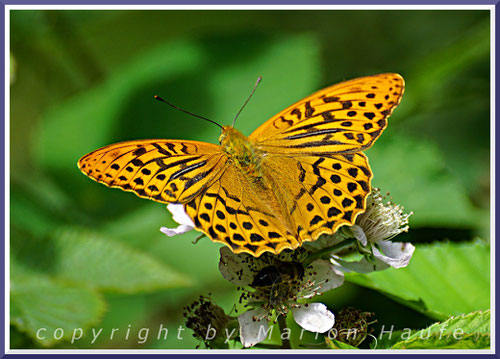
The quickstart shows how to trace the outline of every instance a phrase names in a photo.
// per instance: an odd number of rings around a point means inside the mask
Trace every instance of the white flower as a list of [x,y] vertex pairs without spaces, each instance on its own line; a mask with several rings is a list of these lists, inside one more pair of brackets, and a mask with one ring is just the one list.
[[[240,338],[244,347],[250,347],[265,339],[268,323],[273,315],[286,315],[290,310],[296,322],[306,330],[314,332],[323,333],[331,329],[334,324],[334,316],[323,303],[302,303],[305,300],[342,285],[344,281],[343,273],[327,260],[321,259],[314,260],[306,269],[301,263],[308,252],[299,249],[293,252],[285,251],[277,255],[265,254],[258,258],[245,254],[234,254],[228,247],[222,247],[220,251],[219,269],[224,278],[241,287],[252,288],[243,291],[241,299],[246,301],[246,306],[254,308],[242,314],[238,318],[240,326]],[[265,286],[261,282],[257,286],[258,280],[262,282],[271,279]]]
[[292,308],[292,312],[295,320],[300,326],[306,330],[313,332],[323,333],[329,330],[333,327],[335,319],[333,313],[330,312],[324,304],[320,303],[313,303],[297,308]]
[[194,229],[195,226],[190,217],[186,213],[183,204],[171,204],[173,203],[167,205],[167,209],[172,213],[173,220],[180,224],[175,228],[171,228],[161,227],[160,231],[170,237],[175,235],[182,234],[191,230]]
[[[391,267],[396,268],[406,267],[408,265],[415,250],[415,247],[410,243],[383,241],[376,245],[371,245],[372,253],[373,257],[369,259],[369,260],[365,257],[358,261],[352,262],[343,260],[336,256],[332,256],[332,262],[338,265],[346,272],[370,273],[369,272],[384,270]],[[378,246],[383,250],[381,251],[376,247]]]
[[238,321],[240,326],[240,339],[244,347],[250,347],[266,339],[266,334],[268,327],[268,321],[265,317],[267,313],[266,309],[260,308],[255,308],[257,309],[249,310],[238,317]]
[[367,199],[366,211],[357,217],[356,224],[350,228],[356,238],[366,247],[367,242],[374,243],[384,240],[390,240],[402,232],[407,232],[409,228],[409,217],[414,213],[404,214],[404,208],[391,202],[383,203],[384,198],[380,195],[380,189],[374,188]]
[[352,234],[359,242],[365,255],[360,261],[354,262],[348,262],[335,255],[332,256],[332,262],[339,265],[346,271],[353,271],[361,273],[366,273],[386,269],[390,267],[401,268],[407,266],[414,252],[415,248],[411,243],[391,242],[390,240],[402,232],[407,232],[409,228],[408,223],[412,212],[405,214],[402,206],[389,202],[383,203],[384,198],[380,195],[380,191],[374,188],[368,197],[366,211],[357,217],[355,224],[349,228]]

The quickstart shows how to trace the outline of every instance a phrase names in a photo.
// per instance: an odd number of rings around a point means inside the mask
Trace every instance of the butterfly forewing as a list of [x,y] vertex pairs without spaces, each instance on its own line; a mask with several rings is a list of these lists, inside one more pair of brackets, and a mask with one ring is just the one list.
[[139,196],[163,203],[184,203],[199,195],[214,179],[221,175],[226,159],[220,151],[220,147],[212,144],[192,141],[164,140],[139,140],[120,143],[104,147],[88,154],[80,159],[78,163],[80,169],[91,178],[110,187],[116,187],[133,192]]
[[328,154],[353,153],[370,147],[386,126],[388,117],[399,103],[404,90],[404,82],[401,76],[394,74],[383,74],[375,76],[365,77],[341,83],[319,91],[284,110],[269,120],[252,133],[249,138],[269,152],[285,152],[291,155],[306,153],[323,153]]

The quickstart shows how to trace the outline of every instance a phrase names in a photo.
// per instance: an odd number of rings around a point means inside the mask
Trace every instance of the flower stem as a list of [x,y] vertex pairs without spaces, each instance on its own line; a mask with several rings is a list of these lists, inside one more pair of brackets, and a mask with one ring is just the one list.
[[[278,322],[280,330],[280,333],[283,333],[287,327],[286,320],[286,315],[279,315],[278,318]],[[291,349],[291,347],[290,340],[287,338],[283,338],[282,336],[282,344],[281,348],[284,349]]]
[[304,262],[304,267],[306,267],[310,265],[314,260],[326,254],[330,254],[332,252],[337,252],[350,246],[357,241],[353,238],[349,238],[339,243],[334,245],[320,250],[317,252],[313,253],[307,257],[307,258]]

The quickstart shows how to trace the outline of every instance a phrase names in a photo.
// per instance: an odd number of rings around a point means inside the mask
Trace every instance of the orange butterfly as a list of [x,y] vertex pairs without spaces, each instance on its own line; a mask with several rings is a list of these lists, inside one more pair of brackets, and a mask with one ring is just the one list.
[[404,89],[404,80],[400,75],[389,73],[350,80],[321,90],[287,108],[268,120],[247,137],[231,126],[223,126],[218,145],[193,141],[156,139],[129,141],[106,146],[82,157],[77,164],[82,172],[91,178],[110,187],[117,187],[157,202],[182,204],[197,229],[216,242],[224,243],[235,253],[245,252],[257,257],[266,252],[279,253],[285,249],[295,249],[304,242],[316,240],[321,234],[333,234],[341,225],[352,225],[358,214],[364,212],[366,198],[370,191],[372,175],[367,158],[361,151],[370,147],[386,127],[388,118],[401,99]]

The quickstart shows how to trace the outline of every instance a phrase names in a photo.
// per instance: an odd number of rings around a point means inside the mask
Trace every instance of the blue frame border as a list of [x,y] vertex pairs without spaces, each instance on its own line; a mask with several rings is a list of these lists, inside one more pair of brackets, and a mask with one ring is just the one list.
[[[149,0],[142,2],[135,0],[50,0],[43,2],[36,0],[17,0],[8,1],[0,0],[0,8],[1,28],[0,45],[2,50],[1,63],[1,68],[5,69],[5,19],[6,5],[136,5],[140,6],[147,5],[347,5],[351,6],[360,5],[468,5],[476,6],[481,5],[494,5],[496,16],[499,16],[499,1],[479,0],[475,1],[429,0],[409,0],[405,1],[389,0],[378,1],[370,0],[359,0],[353,1],[343,0],[273,0],[269,1],[261,0],[191,0],[187,1]],[[5,278],[5,242],[0,248],[1,259],[2,264],[0,277],[1,289],[0,301],[2,305],[0,333],[0,358],[7,356],[22,359],[36,356],[51,357],[55,354],[6,354],[5,331]],[[338,358],[344,358],[357,359],[368,355],[378,358],[384,357],[388,355],[392,358],[403,358],[409,356],[413,358],[422,357],[438,357],[452,358],[456,356],[465,359],[474,358],[479,356],[483,358],[495,358],[500,357],[498,354],[458,354],[451,352],[447,354],[409,354],[394,354],[343,354],[336,352],[328,354],[318,352],[317,354],[323,356],[334,356]],[[3,85],[1,90],[4,100],[0,104],[0,108],[3,118],[2,125],[0,131],[1,136],[0,140],[2,153],[0,160],[1,173],[0,180],[2,191],[0,196],[4,205],[0,210],[2,217],[0,226],[3,234],[5,231],[5,204],[6,199],[4,190],[5,186],[5,120],[5,89]],[[116,358],[125,355],[129,358],[143,358],[145,354],[118,354],[111,352],[107,354],[93,354],[90,350],[88,354],[57,354],[57,357],[62,358],[77,356],[81,358],[100,357],[112,357]],[[242,354],[232,352],[225,354],[195,354],[191,353],[181,354],[148,354],[156,357],[160,356],[190,358],[202,355],[206,358],[215,358],[221,355],[228,357],[235,357]],[[277,354],[250,353],[246,351],[243,355],[251,357],[262,357],[287,358],[290,354],[275,353]],[[495,17],[495,60],[498,53],[498,40],[500,36],[500,31]],[[495,95],[495,108],[497,113],[500,100],[500,95],[497,87]],[[307,357],[316,353],[293,353],[294,357]],[[500,131],[495,115],[495,138],[497,138]],[[500,76],[495,62],[495,84],[497,84]],[[0,75],[1,83],[5,85],[5,70]],[[494,255],[497,259],[500,252],[500,245],[497,245]],[[498,153],[495,147],[495,169],[498,164]],[[498,346],[499,336],[495,333],[495,341]],[[498,308],[499,300],[497,296],[494,304]],[[496,310],[494,320],[497,324],[498,314]],[[494,201],[495,207],[498,202],[496,195]],[[497,217],[495,212],[495,225],[497,222]]]

